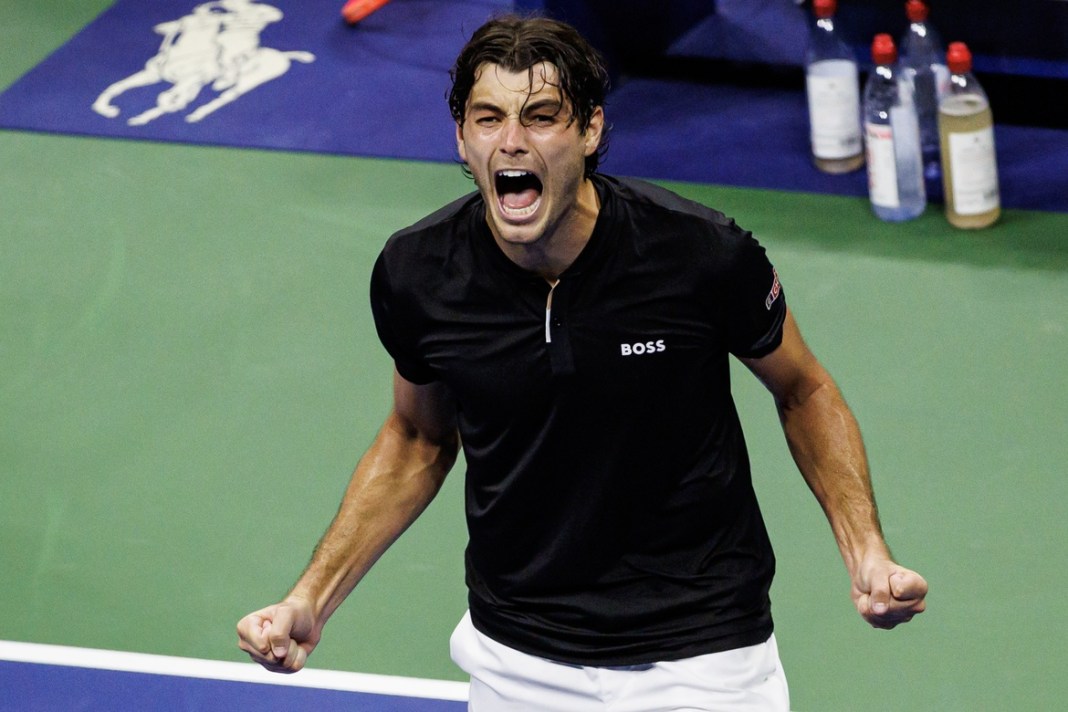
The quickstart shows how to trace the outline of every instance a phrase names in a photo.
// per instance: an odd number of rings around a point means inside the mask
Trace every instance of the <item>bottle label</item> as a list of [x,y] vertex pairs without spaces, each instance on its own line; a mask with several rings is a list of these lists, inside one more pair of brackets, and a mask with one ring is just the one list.
[[976,215],[998,208],[1000,204],[993,127],[988,127],[976,131],[948,133],[948,149],[953,179],[953,204],[957,213],[963,215]]
[[875,205],[888,208],[899,208],[900,202],[893,135],[891,126],[866,122],[865,127],[866,151],[870,200]]
[[858,155],[862,149],[860,118],[859,82],[856,65],[848,60],[826,60],[810,64],[806,78],[806,86],[810,120],[812,149],[815,157],[825,159],[839,159]]

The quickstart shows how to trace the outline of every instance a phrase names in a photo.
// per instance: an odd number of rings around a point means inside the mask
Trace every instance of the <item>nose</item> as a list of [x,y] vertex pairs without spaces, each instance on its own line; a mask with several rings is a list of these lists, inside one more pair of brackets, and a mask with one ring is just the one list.
[[500,140],[500,150],[504,153],[510,156],[520,155],[526,152],[526,133],[527,129],[518,117],[510,116],[504,119],[501,129]]

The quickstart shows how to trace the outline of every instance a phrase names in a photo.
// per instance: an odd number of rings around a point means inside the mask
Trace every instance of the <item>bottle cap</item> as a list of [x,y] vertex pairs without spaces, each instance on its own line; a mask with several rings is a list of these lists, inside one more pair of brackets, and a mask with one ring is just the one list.
[[963,42],[951,42],[947,51],[947,65],[952,73],[959,74],[970,72],[972,68],[972,55],[967,45]]
[[813,10],[817,18],[827,18],[831,17],[835,14],[837,7],[837,0],[813,0]]
[[873,62],[878,65],[885,65],[894,63],[897,58],[897,51],[891,35],[884,33],[876,34],[873,40],[871,49]]
[[906,13],[907,17],[910,22],[924,22],[928,18],[929,10],[927,3],[922,0],[909,0],[906,3]]

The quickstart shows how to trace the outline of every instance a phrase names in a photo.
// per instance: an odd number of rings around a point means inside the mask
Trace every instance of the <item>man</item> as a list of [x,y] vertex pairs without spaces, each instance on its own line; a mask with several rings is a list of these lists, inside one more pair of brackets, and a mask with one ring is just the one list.
[[924,610],[924,578],[894,563],[881,533],[859,430],[836,385],[804,344],[774,271],[757,242],[722,214],[640,181],[609,178],[595,173],[605,142],[605,73],[598,55],[571,27],[549,20],[505,17],[480,27],[457,59],[450,98],[460,155],[479,189],[391,237],[374,268],[371,290],[378,334],[395,361],[393,410],[354,474],[341,506],[302,577],[284,601],[246,616],[238,625],[241,647],[268,669],[287,672],[301,669],[331,614],[379,557],[432,500],[462,446],[467,464],[466,507],[470,539],[466,555],[469,610],[452,637],[452,657],[471,675],[471,708],[484,712],[527,710],[788,709],[788,691],[775,647],[768,595],[775,562],[752,488],[748,458],[729,387],[729,354],[738,357],[773,393],[796,464],[826,512],[851,577],[856,608],[872,626],[890,628]]

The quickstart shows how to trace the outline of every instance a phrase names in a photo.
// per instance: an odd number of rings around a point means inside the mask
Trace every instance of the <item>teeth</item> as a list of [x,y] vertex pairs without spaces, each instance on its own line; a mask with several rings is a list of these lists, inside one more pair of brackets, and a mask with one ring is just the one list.
[[540,198],[531,205],[525,208],[517,209],[508,208],[502,204],[501,208],[504,213],[514,218],[521,218],[533,214],[539,206],[541,201]]
[[517,178],[529,175],[529,172],[520,170],[503,170],[498,172],[498,175],[502,177],[513,178]]

